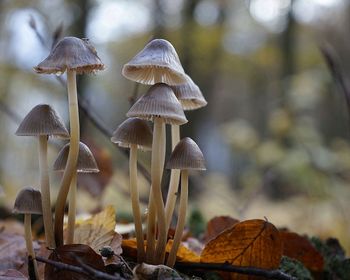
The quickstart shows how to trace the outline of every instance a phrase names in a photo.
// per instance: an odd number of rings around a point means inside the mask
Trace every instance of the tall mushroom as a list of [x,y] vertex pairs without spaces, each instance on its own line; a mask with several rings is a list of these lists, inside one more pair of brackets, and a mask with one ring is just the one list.
[[48,57],[34,68],[37,73],[56,74],[61,74],[67,71],[67,84],[69,105],[70,127],[70,132],[71,136],[70,141],[70,147],[67,163],[61,183],[59,193],[57,198],[55,216],[55,235],[56,245],[59,246],[63,244],[63,223],[64,209],[70,184],[75,168],[78,156],[79,142],[80,135],[79,126],[79,119],[78,104],[76,82],[76,74],[92,73],[105,68],[100,60],[95,49],[87,39],[81,39],[73,37],[65,37],[58,42],[52,50]]
[[34,271],[36,279],[40,279],[38,274],[37,263],[35,259],[35,253],[33,247],[32,241],[31,218],[31,214],[36,214],[41,215],[42,213],[41,194],[39,190],[36,190],[30,187],[26,187],[20,191],[17,195],[14,205],[13,213],[24,214],[24,218],[25,236],[26,245],[29,257],[33,259]]
[[186,77],[180,61],[175,49],[169,41],[162,39],[155,39],[150,42],[126,64],[123,66],[122,73],[125,77],[139,83],[151,85],[158,83],[165,83],[169,85],[176,85],[186,83]]
[[[203,107],[207,105],[207,102],[198,86],[196,85],[188,75],[186,74],[187,82],[181,85],[171,86],[176,96],[180,102],[184,110],[195,110]],[[167,227],[167,231],[170,226],[171,221],[176,201],[177,194],[180,177],[180,171],[172,168],[171,172],[168,192],[165,207]],[[178,125],[172,123],[171,128],[171,139],[172,151],[180,140],[180,129]]]
[[67,139],[69,138],[69,134],[61,119],[51,106],[45,104],[41,104],[34,107],[26,116],[21,123],[16,132],[16,135],[21,136],[37,136],[39,141],[39,157],[40,183],[42,196],[43,217],[46,241],[46,245],[50,248],[55,248],[55,243],[54,239],[52,215],[51,211],[50,188],[49,176],[47,158],[47,142],[49,136],[56,136]]
[[167,164],[167,169],[176,169],[181,170],[181,189],[179,209],[178,219],[173,242],[167,261],[167,266],[172,267],[174,266],[176,260],[176,256],[181,240],[184,228],[187,208],[188,198],[188,170],[205,170],[205,161],[202,153],[197,144],[190,138],[186,137],[181,140],[176,146]]
[[[96,162],[92,153],[85,143],[79,142],[79,149],[78,158],[76,166],[76,170],[73,174],[73,176],[70,187],[69,194],[68,220],[67,233],[67,238],[66,243],[70,244],[74,243],[74,231],[75,227],[76,207],[76,203],[77,195],[76,197],[77,187],[77,173],[98,173],[99,171]],[[61,149],[55,161],[53,166],[53,170],[58,171],[64,171],[68,160],[70,147],[70,142]]]
[[130,184],[130,190],[135,229],[137,244],[137,260],[139,264],[145,260],[144,240],[142,226],[142,222],[139,203],[139,196],[137,180],[137,149],[146,150],[151,150],[152,146],[152,132],[146,121],[138,118],[129,118],[120,125],[118,127],[113,134],[111,141],[122,147],[129,148],[130,150],[129,170]]
[[[161,181],[163,172],[165,157],[165,123],[182,125],[187,122],[186,118],[179,102],[176,98],[171,88],[167,84],[160,83],[154,85],[132,106],[127,114],[128,117],[138,117],[144,119],[150,120],[154,122],[152,148],[151,179],[152,183],[150,200],[154,202],[149,209],[147,225],[147,245],[146,258],[148,262],[155,262],[155,258],[158,263],[163,263],[165,252],[166,240],[167,240],[164,204],[161,189]],[[157,214],[158,222],[158,238],[156,251],[154,254],[153,249],[155,237],[155,229],[151,228]]]

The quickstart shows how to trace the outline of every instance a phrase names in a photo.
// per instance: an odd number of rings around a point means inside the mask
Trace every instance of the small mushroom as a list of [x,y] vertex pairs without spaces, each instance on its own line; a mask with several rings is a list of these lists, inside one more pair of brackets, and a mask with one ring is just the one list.
[[76,82],[76,74],[92,73],[104,69],[104,65],[100,60],[95,49],[87,39],[81,39],[74,37],[65,37],[56,44],[47,58],[37,65],[34,69],[37,73],[44,74],[61,74],[67,71],[67,85],[68,93],[71,136],[70,141],[70,149],[66,167],[62,180],[56,204],[55,219],[55,237],[57,246],[63,245],[63,226],[64,208],[68,193],[70,184],[75,168],[78,156],[79,142],[80,136],[78,104]]
[[167,266],[172,267],[174,266],[176,260],[176,256],[181,240],[185,224],[187,207],[188,199],[188,170],[205,170],[205,161],[202,153],[197,144],[190,138],[186,137],[181,140],[176,146],[170,157],[170,158],[167,164],[167,169],[177,169],[181,170],[181,189],[178,219],[174,237],[174,241],[167,260]]
[[126,78],[140,83],[152,85],[158,83],[165,83],[169,85],[176,85],[186,83],[186,77],[180,61],[175,49],[170,42],[163,39],[155,39],[150,42],[133,58],[122,68],[122,73]]
[[152,132],[146,121],[138,118],[129,118],[120,125],[118,127],[113,134],[111,141],[122,147],[129,148],[130,150],[129,170],[130,184],[130,190],[134,220],[137,245],[137,259],[138,263],[142,263],[145,259],[144,240],[143,235],[141,213],[140,214],[139,195],[137,181],[137,149],[146,150],[151,150],[152,146]]
[[[165,123],[181,125],[187,122],[180,103],[176,98],[171,88],[167,85],[163,83],[159,83],[152,86],[130,109],[127,114],[128,117],[137,117],[145,119],[154,121],[152,147],[151,178],[152,183],[147,224],[147,239],[146,260],[149,262],[155,262],[163,263],[165,255],[165,248],[167,239],[166,228],[166,223],[164,205],[161,189],[161,181],[163,172],[165,157],[165,147],[166,141],[165,136]],[[154,254],[155,235],[155,231],[154,227],[156,214],[158,221],[158,239],[156,251]]]
[[24,214],[25,239],[28,255],[33,261],[35,275],[36,279],[40,279],[38,272],[37,263],[35,259],[35,253],[33,247],[32,241],[31,218],[31,214],[36,214],[41,215],[42,211],[41,194],[39,190],[36,190],[30,187],[26,187],[20,191],[17,195],[14,205],[13,213]]
[[[186,75],[187,79],[187,82],[181,85],[171,86],[173,90],[175,95],[180,102],[184,110],[193,110],[201,108],[207,105],[207,102],[198,86],[196,85],[188,75]],[[180,171],[172,168],[171,172],[168,191],[165,207],[166,218],[167,226],[167,230],[169,229],[176,201],[176,195],[178,188],[180,177]],[[180,140],[180,129],[178,125],[172,123],[171,128],[172,151]]]
[[50,248],[55,248],[52,215],[51,210],[50,187],[47,158],[47,142],[49,136],[56,136],[67,139],[69,138],[69,134],[61,119],[51,106],[45,104],[41,104],[34,107],[26,116],[21,123],[16,132],[16,135],[21,136],[37,136],[39,141],[39,158],[40,180],[41,191],[42,195],[43,217],[46,241],[46,245]]
[[[73,175],[69,192],[68,222],[67,231],[67,238],[66,243],[70,244],[74,243],[74,231],[75,227],[76,207],[77,178],[77,173],[98,173],[99,171],[96,162],[92,153],[85,143],[79,142],[79,151],[78,158],[76,166],[76,170]],[[64,171],[66,166],[69,155],[70,143],[68,143],[61,149],[55,161],[53,166],[53,170],[58,171]]]

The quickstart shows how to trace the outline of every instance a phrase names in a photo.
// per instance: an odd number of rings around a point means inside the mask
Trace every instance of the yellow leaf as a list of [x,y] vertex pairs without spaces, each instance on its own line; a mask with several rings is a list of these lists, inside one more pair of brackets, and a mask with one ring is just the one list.
[[[188,262],[198,262],[200,261],[200,257],[195,253],[189,249],[184,246],[180,244],[177,254],[177,261]],[[128,239],[126,240],[122,240],[122,242],[123,254],[130,257],[136,258],[137,254],[137,250],[136,239]],[[169,240],[166,247],[166,253],[169,253],[173,242],[173,240]]]
[[121,254],[121,242],[122,236],[115,232],[115,211],[112,205],[108,206],[101,212],[84,221],[83,221],[76,225],[75,230],[74,243],[79,244],[84,244],[88,245],[98,253],[100,248],[104,246],[111,246],[117,255]]

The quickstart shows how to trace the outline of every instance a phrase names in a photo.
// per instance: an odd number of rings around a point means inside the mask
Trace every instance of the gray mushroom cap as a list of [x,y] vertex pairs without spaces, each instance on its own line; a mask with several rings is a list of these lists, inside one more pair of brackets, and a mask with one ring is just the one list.
[[75,70],[78,74],[89,73],[104,69],[104,65],[99,58],[95,49],[89,41],[88,39],[81,39],[74,37],[65,37],[59,41],[52,50],[47,58],[37,65],[34,69],[37,73],[41,74],[45,73],[46,74],[61,74],[67,70]]
[[19,193],[18,193],[14,204],[13,213],[26,214],[37,214],[41,215],[42,213],[42,202],[41,195],[40,191],[35,189],[31,187],[26,187],[19,191]]
[[147,122],[139,118],[129,118],[122,123],[118,127],[114,132],[111,138],[112,142],[117,144],[122,147],[129,148],[132,144],[137,145],[138,148],[144,150],[150,150],[152,147],[152,132]]
[[[79,142],[79,151],[77,165],[77,172],[80,173],[98,173],[99,171],[94,157],[88,146],[81,142]],[[53,170],[58,171],[64,171],[65,169],[69,151],[70,143],[68,143],[61,149],[55,161],[53,166]]]
[[199,88],[187,74],[187,82],[183,84],[174,86],[170,86],[173,90],[176,97],[177,97],[181,104],[184,110],[193,110],[201,108],[207,105],[207,102],[204,97],[200,89]]
[[137,54],[127,63],[123,66],[122,73],[126,78],[140,83],[152,85],[158,83],[165,83],[171,85],[181,84],[186,82],[186,77],[177,53],[171,43],[163,39],[155,39],[150,42]]
[[26,116],[21,123],[17,130],[15,134],[19,136],[41,136],[39,135],[56,136],[67,139],[70,137],[69,133],[65,127],[61,118],[51,106],[46,104],[41,104],[34,107]]
[[200,149],[196,143],[190,138],[186,137],[181,140],[175,147],[166,166],[167,169],[178,169],[182,170],[187,169],[206,170],[204,157]]
[[144,119],[150,120],[152,121],[154,117],[159,117],[163,119],[165,123],[172,124],[181,125],[187,122],[184,112],[181,105],[174,94],[172,89],[167,85],[163,83],[159,83],[150,87],[150,89],[139,99],[136,102],[130,109],[127,114],[128,117],[138,117]]

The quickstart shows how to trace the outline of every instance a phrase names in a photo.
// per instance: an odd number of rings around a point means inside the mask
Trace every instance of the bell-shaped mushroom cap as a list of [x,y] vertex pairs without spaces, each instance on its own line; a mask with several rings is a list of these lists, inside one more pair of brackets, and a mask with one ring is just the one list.
[[122,123],[118,127],[114,132],[111,138],[112,142],[117,144],[122,147],[130,148],[131,145],[134,144],[140,149],[145,150],[150,150],[152,147],[152,132],[149,126],[146,121],[139,118],[129,118]]
[[187,122],[184,112],[179,102],[174,94],[172,89],[167,85],[163,83],[159,83],[150,87],[146,94],[143,95],[130,109],[127,114],[128,117],[138,117],[144,119],[151,120],[155,117],[159,117],[163,118],[166,123],[171,124],[181,125]]
[[[96,162],[92,153],[88,147],[88,146],[81,142],[79,142],[79,151],[77,165],[77,172],[80,173],[98,173],[99,171]],[[53,166],[53,170],[58,171],[64,171],[66,164],[68,156],[69,151],[70,143],[68,143],[61,149],[55,161]]]
[[15,134],[19,136],[38,136],[43,135],[52,136],[56,136],[67,139],[70,137],[68,132],[64,125],[62,120],[59,116],[51,106],[46,104],[41,104],[34,107],[26,116],[21,123],[17,130]]
[[193,110],[198,109],[207,105],[207,102],[204,97],[200,89],[199,88],[187,74],[187,82],[183,84],[174,86],[171,86],[176,96],[180,102],[184,110]]
[[186,82],[185,74],[178,56],[175,49],[170,42],[163,39],[155,39],[150,42],[133,58],[129,62],[123,66],[122,73],[125,77],[136,82],[152,85],[158,83],[165,83],[171,85],[181,84]]
[[200,149],[196,143],[190,138],[186,137],[181,140],[175,147],[171,155],[166,167],[169,169],[187,169],[206,170],[204,157]]
[[31,187],[26,187],[21,190],[17,195],[14,205],[13,213],[26,214],[37,214],[41,215],[42,213],[42,202],[41,195],[40,191],[35,189]]
[[51,74],[60,74],[64,73],[67,69],[71,70],[75,70],[78,74],[89,73],[104,69],[104,65],[99,58],[95,49],[91,44],[88,39],[81,39],[74,37],[65,37],[59,41],[52,50],[47,58],[37,65],[34,69],[37,73],[42,74],[42,73]]

